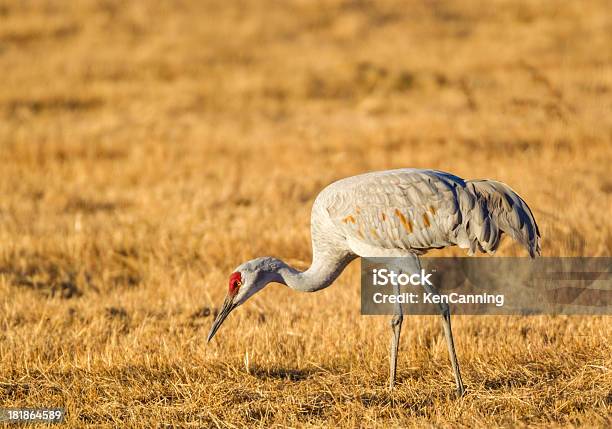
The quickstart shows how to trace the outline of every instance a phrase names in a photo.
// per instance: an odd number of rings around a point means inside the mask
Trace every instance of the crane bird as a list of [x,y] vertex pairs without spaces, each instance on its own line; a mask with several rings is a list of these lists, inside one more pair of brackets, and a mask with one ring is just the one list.
[[[208,335],[209,342],[230,313],[271,282],[279,283],[301,292],[315,292],[330,286],[351,260],[360,257],[407,257],[410,262],[406,269],[413,270],[419,267],[418,256],[432,250],[456,245],[468,249],[469,256],[478,251],[492,255],[499,246],[502,235],[507,234],[526,248],[531,258],[540,255],[540,233],[532,212],[522,198],[504,183],[491,180],[465,180],[446,172],[422,169],[400,169],[367,173],[339,180],[329,185],[320,192],[312,206],[311,221],[312,263],[306,271],[300,271],[273,257],[261,257],[243,263],[230,275],[228,293]],[[461,377],[452,334],[449,308],[447,304],[440,304],[440,311],[458,395],[463,395],[465,391]],[[390,357],[390,389],[394,386],[396,375],[398,348],[403,317],[401,306],[396,306],[391,323],[392,333]]]

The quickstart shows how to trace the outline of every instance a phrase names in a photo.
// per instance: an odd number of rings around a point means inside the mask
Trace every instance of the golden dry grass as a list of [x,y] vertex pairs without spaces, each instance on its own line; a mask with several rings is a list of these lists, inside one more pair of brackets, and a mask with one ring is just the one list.
[[[0,1],[0,406],[66,406],[68,426],[150,427],[166,424],[191,427],[354,426],[610,426],[612,417],[612,330],[609,317],[454,317],[454,330],[468,396],[454,401],[452,375],[437,317],[408,317],[403,333],[397,391],[387,392],[389,330],[387,318],[360,317],[358,263],[353,263],[331,289],[303,295],[273,284],[232,315],[209,346],[204,342],[216,306],[222,301],[230,271],[245,259],[273,254],[304,268],[310,260],[309,208],[319,189],[335,179],[365,171],[406,166],[438,168],[467,178],[493,177],[508,183],[528,201],[541,225],[544,255],[611,255],[612,19],[607,1],[421,1],[397,2],[341,1],[324,2],[106,1]],[[505,241],[500,255],[522,254],[519,248]]]

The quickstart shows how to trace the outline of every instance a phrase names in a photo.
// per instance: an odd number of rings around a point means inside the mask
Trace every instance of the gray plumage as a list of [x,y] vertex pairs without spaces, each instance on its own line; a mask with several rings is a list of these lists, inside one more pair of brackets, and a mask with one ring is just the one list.
[[[312,238],[314,248],[346,247],[360,256],[361,245],[372,246],[377,248],[402,250],[420,255],[430,250],[456,245],[469,249],[468,255],[478,251],[494,254],[498,247],[504,232],[524,246],[532,257],[540,254],[540,234],[534,218],[527,204],[509,187],[503,183],[489,180],[465,180],[450,174],[433,170],[401,169],[370,173],[343,179],[331,184],[321,192],[314,203],[312,221]],[[338,241],[331,243],[326,228],[332,225],[339,232],[330,235]],[[329,217],[331,224],[326,221],[325,216]]]
[[[507,234],[524,246],[531,258],[540,254],[540,233],[532,213],[526,203],[508,185],[490,180],[464,180],[451,174],[434,170],[400,169],[363,174],[343,179],[331,184],[321,191],[313,204],[311,218],[311,231],[313,258],[311,266],[305,271],[299,271],[279,259],[271,257],[257,258],[239,265],[230,277],[229,292],[208,336],[210,341],[230,312],[271,282],[281,283],[297,291],[312,292],[328,287],[338,277],[349,262],[358,257],[407,257],[403,271],[414,272],[420,268],[419,256],[429,251],[456,245],[468,249],[469,255],[478,251],[493,254],[499,246],[503,234]],[[459,395],[464,395],[464,390],[454,346],[448,305],[440,304],[444,330]],[[398,348],[403,317],[401,306],[396,305],[391,325],[393,331],[390,364],[390,387],[394,385],[396,372]],[[427,292],[437,294],[436,289],[424,285]]]

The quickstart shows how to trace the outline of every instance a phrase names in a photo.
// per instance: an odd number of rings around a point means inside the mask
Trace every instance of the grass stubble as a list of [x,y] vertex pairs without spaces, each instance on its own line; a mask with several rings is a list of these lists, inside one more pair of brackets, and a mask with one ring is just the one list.
[[[210,345],[204,341],[234,266],[260,254],[279,256],[303,269],[310,261],[309,208],[320,188],[336,179],[365,171],[409,166],[445,169],[466,178],[491,177],[510,183],[531,205],[543,234],[543,253],[548,256],[607,256],[611,251],[612,19],[607,2],[504,1],[430,2],[152,2],[107,0],[74,2],[0,2],[0,407],[66,406],[66,426],[176,427],[537,426],[610,426],[612,402],[612,334],[609,317],[548,316],[526,317],[454,317],[453,326],[468,396],[454,400],[452,375],[438,317],[408,317],[403,326],[397,390],[387,392],[389,329],[387,318],[359,316],[359,263],[353,263],[331,289],[302,295],[273,284],[232,315]],[[503,256],[523,254],[507,240],[498,254]],[[450,248],[435,255],[460,255]]]

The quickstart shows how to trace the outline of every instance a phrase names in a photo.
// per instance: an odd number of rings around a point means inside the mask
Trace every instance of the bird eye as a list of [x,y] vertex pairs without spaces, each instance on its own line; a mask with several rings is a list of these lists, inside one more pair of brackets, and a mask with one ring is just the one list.
[[234,280],[230,286],[230,291],[231,293],[235,293],[240,287],[242,284],[240,281],[236,280],[235,282]]

